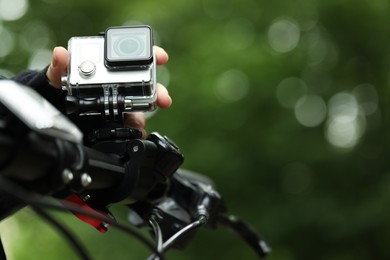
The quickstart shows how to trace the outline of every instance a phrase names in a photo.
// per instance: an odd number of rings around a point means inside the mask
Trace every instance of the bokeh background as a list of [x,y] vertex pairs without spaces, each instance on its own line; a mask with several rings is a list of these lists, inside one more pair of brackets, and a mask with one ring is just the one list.
[[[94,35],[110,26],[117,25],[150,24],[154,29],[155,43],[165,48],[171,57],[169,63],[158,71],[159,81],[167,86],[174,102],[170,109],[158,112],[148,120],[147,130],[160,132],[170,137],[180,146],[186,157],[184,167],[210,176],[227,202],[232,213],[251,223],[274,249],[269,260],[324,259],[339,260],[390,259],[390,187],[389,156],[390,66],[390,33],[389,20],[390,2],[386,0],[326,1],[285,0],[275,1],[251,0],[170,0],[162,1],[140,0],[93,1],[59,0],[0,0],[0,74],[11,76],[26,68],[41,69],[49,63],[53,46],[66,46],[69,37]],[[10,259],[75,259],[75,254],[52,228],[27,208],[0,224],[4,242]],[[114,229],[102,235],[67,214],[53,213],[75,232],[96,259],[145,259],[149,252],[138,242]],[[170,252],[167,259],[257,259],[246,245],[226,230],[207,230],[203,229],[184,252]],[[126,221],[126,209],[114,206],[113,210],[120,221]]]

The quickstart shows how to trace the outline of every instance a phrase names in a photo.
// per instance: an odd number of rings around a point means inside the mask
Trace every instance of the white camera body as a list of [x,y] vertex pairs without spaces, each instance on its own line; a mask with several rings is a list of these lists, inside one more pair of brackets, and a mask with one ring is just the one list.
[[152,32],[150,26],[136,26],[132,27],[109,27],[102,36],[80,37],[72,37],[68,43],[69,59],[67,75],[62,77],[62,87],[68,92],[67,101],[67,113],[81,115],[102,115],[110,119],[118,119],[124,112],[139,111],[153,111],[156,107],[156,58],[153,50],[152,39]]

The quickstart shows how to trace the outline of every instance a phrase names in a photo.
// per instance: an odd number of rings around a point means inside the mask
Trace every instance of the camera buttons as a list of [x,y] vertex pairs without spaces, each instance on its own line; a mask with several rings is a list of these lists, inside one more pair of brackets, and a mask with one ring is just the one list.
[[79,70],[80,75],[85,78],[88,77],[90,77],[94,75],[96,70],[96,65],[92,61],[86,60],[80,64],[78,68]]

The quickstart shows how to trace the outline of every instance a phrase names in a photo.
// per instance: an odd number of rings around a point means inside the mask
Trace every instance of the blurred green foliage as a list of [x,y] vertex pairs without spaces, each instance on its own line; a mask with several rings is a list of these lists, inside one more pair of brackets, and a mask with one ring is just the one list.
[[[389,134],[389,60],[390,33],[389,20],[390,2],[385,0],[327,1],[196,0],[182,1],[175,0],[159,1],[143,0],[123,1],[0,0],[0,74],[13,75],[26,68],[42,68],[50,61],[51,49],[58,45],[66,46],[69,37],[80,35],[93,35],[109,26],[140,23],[152,25],[155,32],[155,43],[165,48],[171,57],[169,63],[159,70],[159,80],[167,86],[174,102],[170,110],[160,111],[148,120],[147,130],[166,134],[180,146],[186,157],[184,167],[208,175],[214,180],[233,213],[248,221],[262,234],[273,249],[270,260],[321,259],[389,259],[390,215]],[[54,231],[26,210],[2,224],[1,228],[10,242],[4,242],[15,259],[71,259],[73,253]],[[102,236],[72,217],[59,215],[75,232],[97,259],[145,259],[147,250],[137,242],[114,230]],[[168,253],[169,259],[255,259],[255,255],[238,239],[225,230],[202,230],[186,251]],[[125,221],[126,211],[118,207],[117,214]]]

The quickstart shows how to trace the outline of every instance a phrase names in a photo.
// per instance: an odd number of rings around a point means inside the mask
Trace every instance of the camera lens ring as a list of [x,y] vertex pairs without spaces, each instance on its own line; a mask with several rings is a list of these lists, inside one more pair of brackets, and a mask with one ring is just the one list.
[[153,54],[152,29],[148,26],[126,26],[124,27],[111,27],[107,29],[104,35],[104,61],[106,67],[112,70],[122,70],[131,67],[143,66],[152,64],[154,55]]
[[145,49],[145,45],[142,40],[138,37],[134,35],[124,35],[115,40],[113,44],[113,50],[118,57],[138,57],[142,55],[144,53]]

